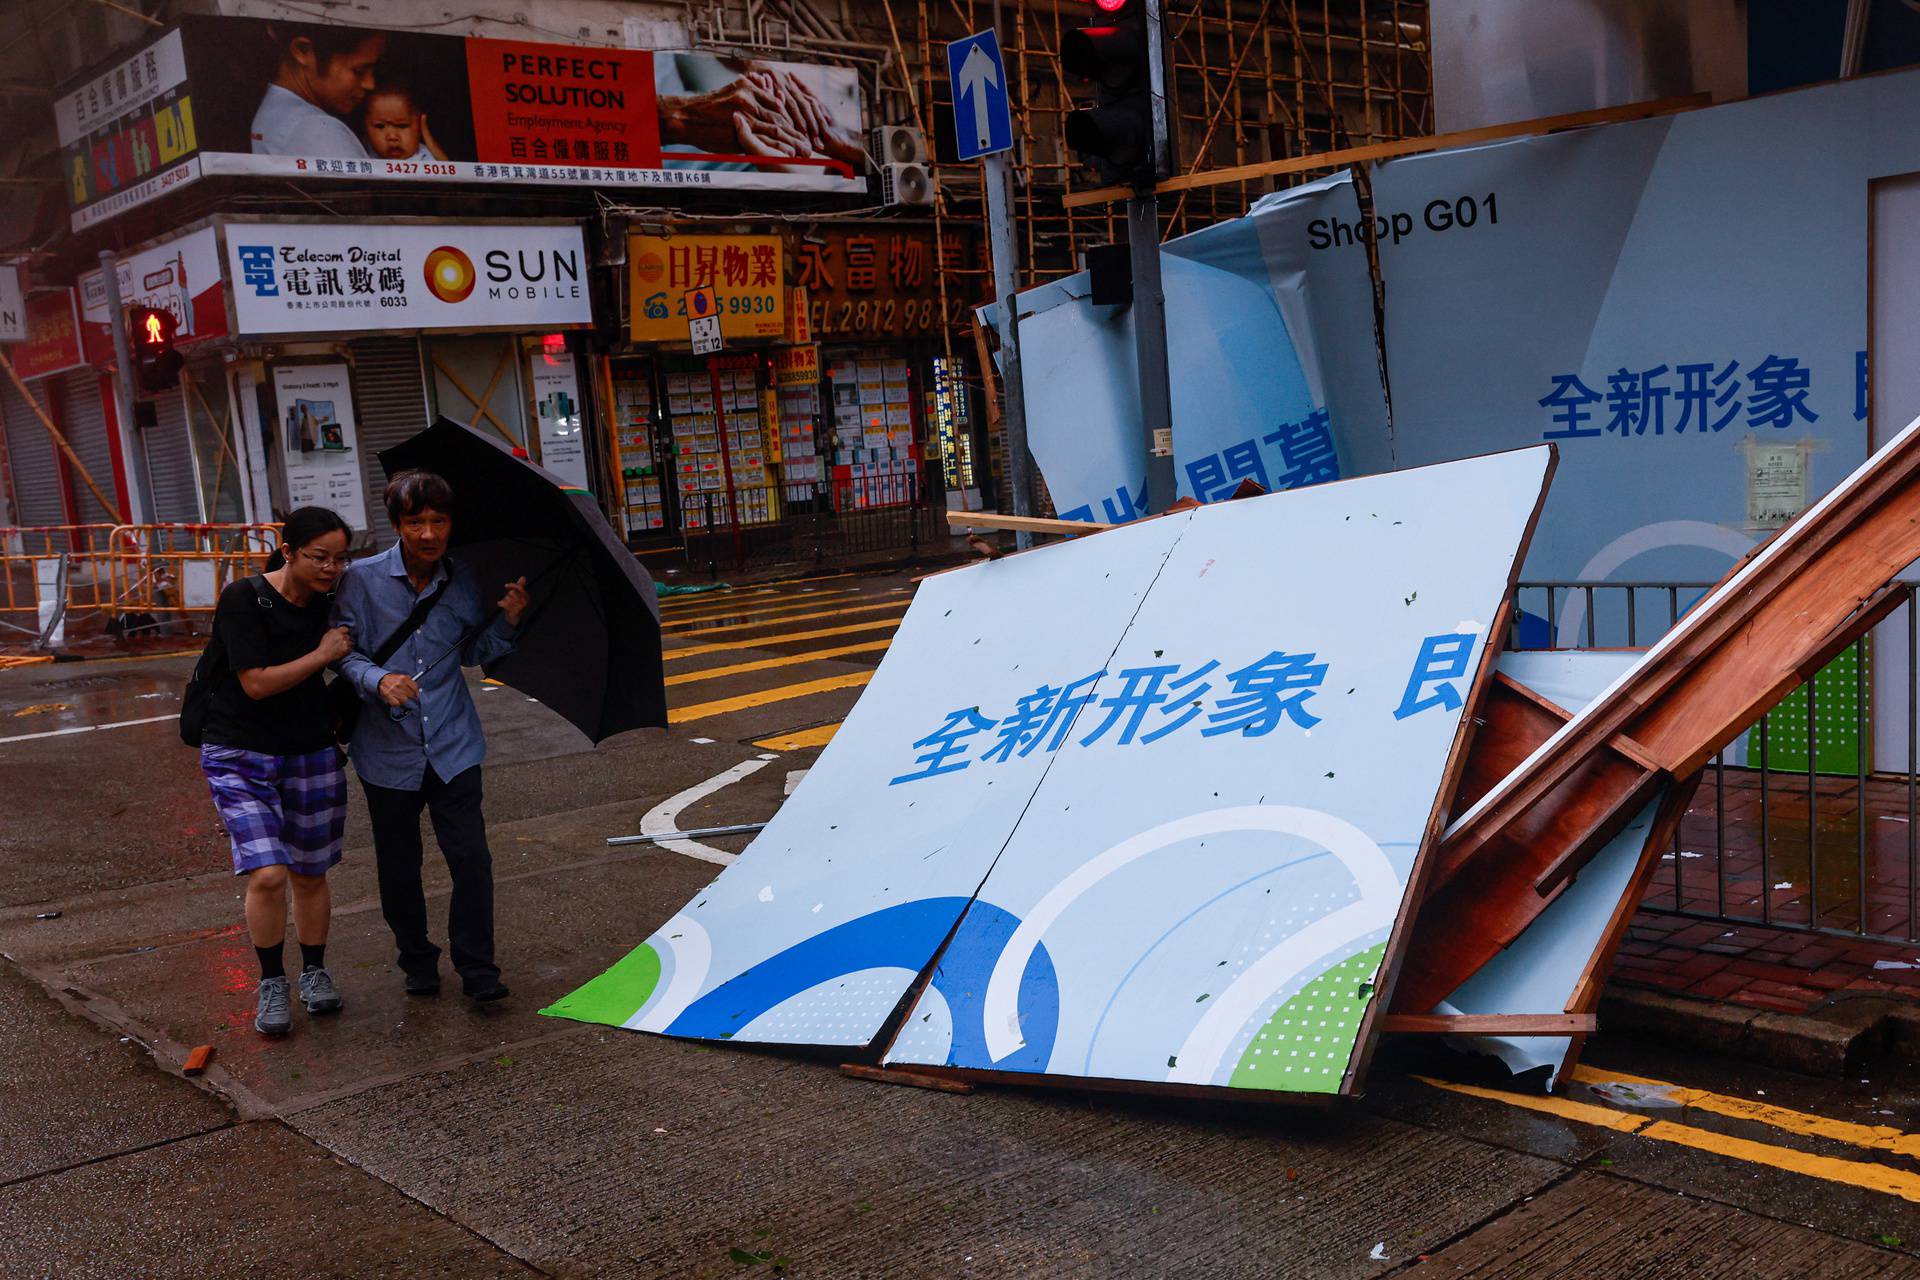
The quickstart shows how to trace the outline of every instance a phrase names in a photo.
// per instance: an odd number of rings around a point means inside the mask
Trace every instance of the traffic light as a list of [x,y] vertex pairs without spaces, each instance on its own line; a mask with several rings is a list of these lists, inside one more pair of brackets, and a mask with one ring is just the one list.
[[140,389],[149,392],[163,391],[176,386],[184,358],[175,347],[178,322],[172,311],[136,304],[128,309],[129,343]]
[[1092,83],[1096,104],[1068,114],[1064,131],[1067,145],[1095,168],[1105,181],[1120,183],[1150,183],[1167,174],[1167,164],[1158,15],[1148,13],[1148,0],[1092,0],[1098,24],[1068,31],[1062,37],[1060,59],[1067,74]]

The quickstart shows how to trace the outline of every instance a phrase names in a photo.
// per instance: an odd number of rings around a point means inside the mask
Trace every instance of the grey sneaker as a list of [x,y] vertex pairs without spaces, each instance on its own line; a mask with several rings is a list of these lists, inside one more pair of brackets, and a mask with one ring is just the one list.
[[336,1013],[343,1007],[343,1001],[328,970],[323,967],[306,970],[299,975],[300,994],[306,1011],[309,1015],[322,1015]]
[[287,1034],[291,1029],[289,980],[284,976],[262,979],[259,985],[257,1013],[254,1023],[256,1030],[263,1035],[278,1036]]

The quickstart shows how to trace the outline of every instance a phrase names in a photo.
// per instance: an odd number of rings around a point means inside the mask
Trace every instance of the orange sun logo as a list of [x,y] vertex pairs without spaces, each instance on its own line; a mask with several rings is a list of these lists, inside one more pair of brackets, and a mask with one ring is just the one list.
[[470,258],[462,251],[452,246],[443,245],[434,249],[426,256],[424,268],[425,281],[430,291],[441,301],[452,304],[462,302],[471,294],[476,282],[476,273]]

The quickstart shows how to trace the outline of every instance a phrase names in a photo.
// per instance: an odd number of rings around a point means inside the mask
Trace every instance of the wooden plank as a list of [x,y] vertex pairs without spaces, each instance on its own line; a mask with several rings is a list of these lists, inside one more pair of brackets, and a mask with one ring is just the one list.
[[1431,1034],[1521,1036],[1564,1036],[1594,1032],[1597,1020],[1594,1014],[1562,1012],[1541,1014],[1389,1014],[1382,1019],[1380,1030],[1388,1034]]
[[[1637,665],[1466,810],[1446,835],[1441,863],[1454,873],[1427,901],[1420,916],[1423,967],[1400,1007],[1413,1013],[1430,1008],[1527,926],[1588,854],[1624,826],[1663,777],[1688,778],[1821,663],[1862,635],[1896,603],[1886,589],[1920,550],[1920,421],[1916,421],[1713,590]],[[1533,873],[1525,893],[1514,882],[1523,868]]]
[[[1455,990],[1532,923],[1582,863],[1623,828],[1661,779],[1610,753],[1598,758],[1549,797],[1548,802],[1527,811],[1468,857],[1444,860],[1450,876],[1429,891],[1418,916],[1406,977],[1395,994],[1396,1011],[1424,1013]],[[1543,895],[1538,881],[1559,862],[1560,875]],[[1577,851],[1579,864],[1566,856]]]
[[950,511],[946,514],[950,526],[975,529],[1022,531],[1074,537],[1106,531],[1118,526],[1105,523],[1026,517],[988,512]]
[[[1496,672],[1477,717],[1483,722],[1478,726],[1454,801],[1455,813],[1464,811],[1502,781],[1571,717],[1570,713],[1511,677]],[[1437,869],[1436,877],[1443,881],[1447,876]]]
[[843,1063],[840,1067],[841,1074],[848,1077],[880,1083],[925,1089],[952,1094],[966,1095],[974,1093],[974,1085],[965,1081],[920,1071],[897,1068],[886,1068],[854,1063]]
[[[1318,154],[1226,168],[1171,178],[1157,185],[1156,193],[1183,191],[1292,173],[1341,167],[1354,164],[1588,126],[1629,121],[1682,112],[1712,105],[1711,94],[1698,93],[1435,135],[1341,149]],[[1097,188],[1064,196],[1062,205],[1069,208],[1108,204],[1131,198],[1135,189],[1122,185]]]
[[[1674,835],[1696,792],[1700,774],[1670,787],[1644,845],[1635,870],[1566,1005],[1567,1013],[1595,1014],[1607,978],[1653,875],[1660,868],[1662,852],[1671,848]],[[1585,1047],[1586,1033],[1574,1034],[1555,1078],[1565,1079],[1580,1059]]]

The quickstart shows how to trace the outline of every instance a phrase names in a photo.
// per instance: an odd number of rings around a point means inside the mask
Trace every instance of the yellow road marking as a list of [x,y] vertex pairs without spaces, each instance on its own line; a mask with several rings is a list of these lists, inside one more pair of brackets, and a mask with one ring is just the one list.
[[867,594],[855,589],[821,593],[796,601],[776,596],[763,604],[745,603],[704,613],[675,614],[668,624],[677,629],[686,624],[745,615],[757,617],[773,615],[818,606],[829,601],[847,601]]
[[1606,1108],[1548,1095],[1516,1094],[1422,1076],[1415,1076],[1422,1082],[1440,1089],[1555,1115],[1564,1118],[1628,1133],[1637,1131],[1648,1122],[1648,1117],[1619,1112]]
[[1556,1097],[1516,1094],[1418,1076],[1422,1082],[1440,1089],[1515,1106],[1658,1141],[1663,1141],[1789,1172],[1897,1196],[1908,1201],[1920,1202],[1920,1175],[1869,1161],[1846,1160],[1726,1135],[1644,1115],[1637,1115]]
[[1571,1073],[1572,1078],[1588,1086],[1616,1082],[1654,1086],[1668,1091],[1667,1096],[1680,1105],[1734,1118],[1763,1124],[1795,1134],[1832,1140],[1867,1149],[1887,1151],[1899,1155],[1920,1157],[1920,1135],[1909,1134],[1891,1126],[1862,1124],[1679,1085],[1670,1082],[1581,1065]]
[[734,641],[692,645],[682,648],[666,649],[663,654],[663,660],[672,661],[712,652],[764,648],[777,644],[816,639],[895,627],[899,621],[896,617],[834,627]]
[[[767,620],[758,620],[700,628],[687,633],[697,638],[724,633],[761,628],[823,618],[830,618],[891,609],[904,610],[909,602],[905,600],[894,600],[868,605],[862,605],[839,609],[829,609]],[[669,634],[684,634],[677,631]]]
[[805,587],[817,583],[842,579],[858,575],[854,571],[800,579],[778,580],[744,587],[707,591],[681,596],[672,596],[660,601],[662,608],[713,603],[717,599],[737,598],[778,594],[783,587]]
[[671,709],[669,716],[670,724],[681,724],[696,720],[830,691],[863,686],[871,680],[873,671],[863,671],[762,690],[723,699]]
[[1911,1202],[1920,1202],[1920,1175],[1869,1161],[1858,1161],[1813,1154],[1656,1119],[1641,1130],[1641,1136],[1682,1145],[1732,1158],[1900,1197]]
[[835,722],[817,727],[755,741],[753,745],[769,750],[780,751],[798,750],[816,746],[824,746],[834,737],[844,722]]
[[694,671],[668,677],[664,683],[670,685],[683,684],[816,661],[852,654],[883,650],[890,646],[891,640],[879,640],[801,653]]
[[710,606],[719,601],[775,597],[779,595],[778,590],[770,589],[737,592],[723,591],[712,591],[683,596],[674,596],[658,600],[662,611],[666,611],[698,606]]

